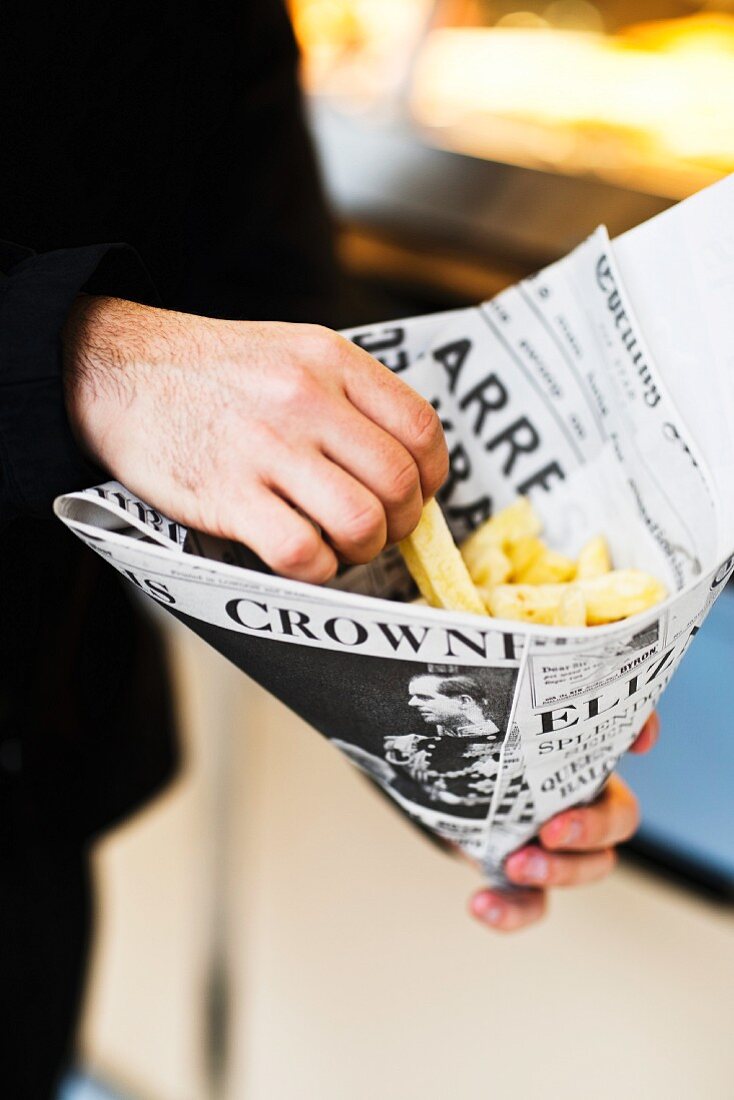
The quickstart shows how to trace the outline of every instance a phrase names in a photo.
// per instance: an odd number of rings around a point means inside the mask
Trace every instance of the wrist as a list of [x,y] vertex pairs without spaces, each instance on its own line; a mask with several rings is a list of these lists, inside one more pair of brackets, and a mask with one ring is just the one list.
[[128,361],[126,333],[130,314],[146,308],[130,302],[108,297],[80,294],[73,303],[62,332],[62,373],[67,417],[77,445],[88,458],[98,465],[110,468],[109,453],[116,413],[133,383],[131,365]]
[[99,457],[89,444],[86,427],[90,405],[94,399],[95,385],[95,348],[98,343],[94,336],[100,311],[105,300],[85,294],[79,294],[72,305],[61,333],[62,351],[62,375],[66,412],[71,430],[77,444],[86,456],[98,463]]

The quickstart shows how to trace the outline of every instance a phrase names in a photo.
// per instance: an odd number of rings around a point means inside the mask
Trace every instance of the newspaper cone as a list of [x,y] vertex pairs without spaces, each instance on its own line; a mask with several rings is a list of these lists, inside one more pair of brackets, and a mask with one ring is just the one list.
[[451,455],[451,473],[440,498],[457,539],[521,494],[530,496],[551,546],[573,557],[591,536],[604,533],[617,568],[641,568],[661,579],[671,594],[665,603],[628,621],[589,629],[533,626],[410,604],[415,590],[396,551],[388,551],[369,566],[355,567],[324,588],[285,580],[253,568],[244,549],[186,531],[114,483],[57,499],[56,514],[94,550],[332,741],[415,821],[459,845],[499,883],[503,859],[555,812],[594,797],[647,718],[734,567],[734,438],[734,381],[728,359],[734,346],[734,251],[720,231],[734,220],[734,177],[715,186],[611,243],[603,227],[566,258],[480,307],[376,326],[347,334],[432,401],[442,417]]

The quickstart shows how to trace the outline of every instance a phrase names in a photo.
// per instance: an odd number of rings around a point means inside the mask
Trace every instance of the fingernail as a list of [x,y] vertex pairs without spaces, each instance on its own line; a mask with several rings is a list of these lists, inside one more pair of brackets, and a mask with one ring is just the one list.
[[573,818],[567,821],[566,827],[561,840],[561,843],[569,845],[581,840],[583,833],[583,823],[577,818]]
[[492,897],[487,895],[482,895],[475,899],[473,907],[475,914],[483,921],[494,926],[500,924],[504,916],[504,907]]
[[518,854],[514,861],[511,869],[516,876],[528,883],[541,883],[545,881],[548,875],[549,867],[547,857],[539,851],[528,851]]
[[543,831],[543,840],[550,845],[557,846],[570,845],[581,840],[583,833],[583,823],[576,817],[562,817],[550,822]]

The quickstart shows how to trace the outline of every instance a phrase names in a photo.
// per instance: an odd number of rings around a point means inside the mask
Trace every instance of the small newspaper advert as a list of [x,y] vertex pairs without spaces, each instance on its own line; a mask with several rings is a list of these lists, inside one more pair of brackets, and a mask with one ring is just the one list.
[[479,863],[489,880],[502,885],[505,856],[535,835],[543,822],[564,808],[593,800],[647,719],[734,569],[734,309],[734,176],[611,242],[603,226],[565,258],[478,307],[364,327],[345,334],[430,400],[442,418],[452,465],[438,499],[457,542],[520,496],[531,500],[551,547],[573,557],[591,536],[604,535],[616,568],[645,570],[665,584],[666,600],[624,621],[589,627],[544,626],[428,607],[416,601],[416,588],[395,547],[368,565],[346,569],[324,587],[289,581],[260,568],[246,548],[185,529],[115,482],[57,498],[55,513],[74,533],[127,579],[299,714],[384,790],[410,819],[457,846]]

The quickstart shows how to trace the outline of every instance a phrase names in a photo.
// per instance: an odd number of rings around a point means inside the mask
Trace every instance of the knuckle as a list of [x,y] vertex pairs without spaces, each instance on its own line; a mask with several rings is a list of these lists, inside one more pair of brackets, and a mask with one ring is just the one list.
[[435,488],[438,489],[446,480],[450,471],[450,462],[448,450],[444,441],[436,458],[436,466],[434,475],[435,479]]
[[297,363],[291,362],[286,370],[281,371],[277,380],[276,399],[281,408],[303,411],[304,404],[310,400],[312,387],[310,374],[304,367]]
[[323,561],[316,564],[309,572],[308,578],[311,583],[316,584],[324,584],[334,577],[338,568],[338,564],[334,555],[324,556]]
[[360,544],[368,543],[384,536],[385,520],[383,510],[377,501],[365,503],[345,517],[341,533],[344,540],[349,543]]
[[420,520],[421,512],[420,497],[419,502],[414,510],[412,507],[407,514],[402,514],[397,519],[391,517],[388,527],[388,531],[389,541],[393,543],[400,542],[414,531]]
[[274,547],[269,556],[269,564],[278,572],[286,573],[299,570],[307,566],[313,559],[318,551],[319,543],[319,538],[315,530],[311,528],[289,535]]
[[420,482],[417,468],[414,462],[411,460],[398,468],[392,470],[384,491],[385,498],[388,503],[400,505],[407,503],[416,495],[420,487]]
[[438,415],[432,405],[425,401],[421,401],[413,412],[410,427],[410,434],[414,444],[420,451],[432,451],[443,438],[443,430]]
[[335,331],[324,326],[314,324],[305,326],[307,333],[306,347],[310,355],[318,359],[330,359],[342,353],[342,345],[348,346],[348,342]]
[[425,495],[431,495],[437,491],[447,478],[450,467],[449,455],[442,426],[439,417],[431,405],[424,401],[416,413],[412,427],[413,448],[421,457],[421,473]]

